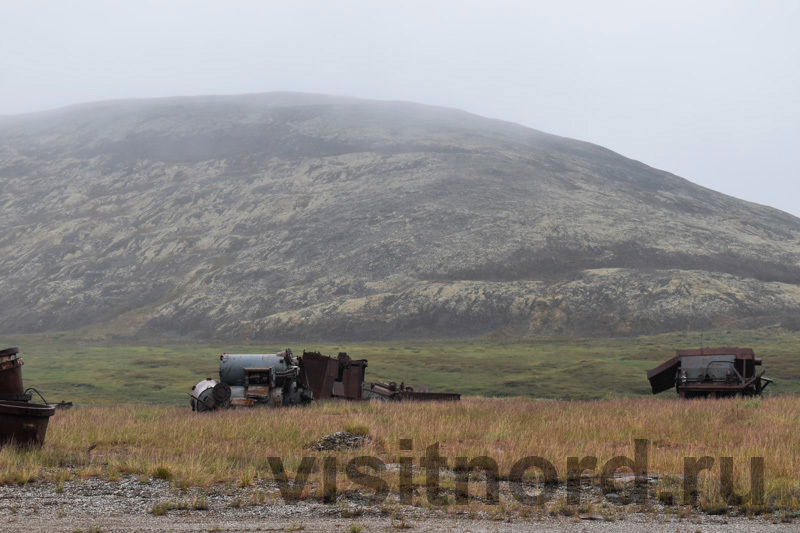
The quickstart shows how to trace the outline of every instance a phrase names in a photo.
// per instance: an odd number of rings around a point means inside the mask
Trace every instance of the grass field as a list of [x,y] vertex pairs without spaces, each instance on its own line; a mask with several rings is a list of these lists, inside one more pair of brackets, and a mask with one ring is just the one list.
[[[472,396],[506,397],[521,396],[538,398],[578,400],[651,395],[645,372],[671,357],[676,349],[704,346],[733,346],[752,347],[763,360],[767,376],[776,380],[768,390],[769,394],[800,394],[800,334],[776,330],[690,334],[685,333],[633,338],[589,339],[483,340],[375,342],[369,343],[277,343],[262,345],[242,345],[195,343],[135,346],[112,343],[102,338],[66,333],[0,337],[0,347],[19,346],[24,363],[23,375],[26,386],[35,386],[50,401],[73,401],[80,404],[109,405],[124,403],[187,404],[191,387],[205,377],[216,377],[218,373],[218,356],[223,352],[273,353],[290,346],[297,355],[304,350],[319,350],[330,356],[345,350],[355,359],[368,358],[367,381],[390,380],[403,381],[412,386],[427,385],[432,391],[461,393]],[[667,398],[675,394],[669,391],[660,396]]]
[[[554,465],[562,484],[566,475],[568,457],[596,456],[599,466],[589,474],[599,475],[600,467],[616,455],[634,457],[634,439],[648,440],[647,472],[659,475],[652,493],[671,492],[677,502],[682,501],[684,457],[713,457],[709,470],[700,473],[700,505],[709,510],[727,507],[720,494],[720,457],[733,458],[734,490],[741,496],[747,496],[750,484],[750,457],[765,458],[764,497],[758,507],[740,499],[737,504],[741,512],[782,509],[796,513],[800,491],[800,444],[795,436],[800,422],[800,400],[793,396],[743,400],[613,399],[605,401],[545,401],[520,398],[508,399],[471,398],[453,403],[409,404],[331,401],[305,408],[229,410],[198,414],[176,406],[89,407],[58,412],[51,422],[44,448],[22,451],[7,447],[0,450],[0,483],[22,483],[45,478],[57,483],[94,476],[114,481],[125,475],[169,479],[178,487],[224,484],[254,488],[253,498],[280,497],[276,491],[266,495],[262,482],[273,478],[269,457],[280,458],[291,480],[295,478],[303,457],[315,458],[317,468],[310,474],[304,497],[319,498],[321,491],[323,457],[335,457],[342,492],[355,485],[345,477],[344,466],[356,456],[373,456],[386,465],[397,464],[401,456],[412,457],[417,468],[427,446],[438,443],[441,456],[448,457],[447,469],[453,467],[455,457],[488,457],[496,461],[501,479],[508,479],[514,463],[528,456],[541,456]],[[306,447],[323,436],[343,429],[367,434],[372,441],[359,451],[315,452]],[[385,481],[390,491],[397,491],[399,479],[396,468],[376,473]],[[413,451],[401,451],[399,439],[412,439]],[[453,488],[453,475],[442,477],[442,488]],[[425,485],[425,474],[415,468],[415,483]]]

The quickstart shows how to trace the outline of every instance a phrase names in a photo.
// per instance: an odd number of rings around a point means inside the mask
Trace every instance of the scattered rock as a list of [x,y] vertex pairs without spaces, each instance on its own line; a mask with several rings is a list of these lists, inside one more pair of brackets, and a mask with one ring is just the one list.
[[309,448],[316,451],[335,451],[361,448],[362,446],[370,441],[369,437],[365,435],[357,434],[345,431],[330,434],[323,437],[317,441],[309,445]]

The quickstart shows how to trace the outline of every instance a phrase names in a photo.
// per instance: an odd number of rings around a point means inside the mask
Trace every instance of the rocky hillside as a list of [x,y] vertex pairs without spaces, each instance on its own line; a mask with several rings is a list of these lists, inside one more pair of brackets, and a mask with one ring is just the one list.
[[105,102],[0,119],[0,333],[38,332],[102,325],[119,334],[236,339],[365,339],[499,335],[523,336],[573,334],[622,335],[717,327],[800,326],[800,218],[726,196],[619,155],[601,147],[454,110],[413,104],[274,92],[258,95]]

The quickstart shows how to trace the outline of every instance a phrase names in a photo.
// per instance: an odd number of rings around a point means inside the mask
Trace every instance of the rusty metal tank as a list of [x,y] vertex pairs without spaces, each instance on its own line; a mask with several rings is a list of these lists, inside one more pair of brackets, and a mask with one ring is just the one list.
[[55,413],[55,407],[51,405],[44,405],[29,403],[31,396],[24,389],[21,372],[22,360],[16,356],[20,353],[18,348],[8,348],[0,351],[0,446],[11,443],[21,446],[39,447],[43,445],[50,417]]
[[44,443],[49,419],[55,412],[55,406],[33,404],[26,402],[0,401],[0,445],[11,444],[22,446],[41,447]]
[[0,399],[15,400],[21,400],[23,395],[24,391],[21,369],[24,361],[16,356],[19,352],[18,348],[9,348],[0,351]]

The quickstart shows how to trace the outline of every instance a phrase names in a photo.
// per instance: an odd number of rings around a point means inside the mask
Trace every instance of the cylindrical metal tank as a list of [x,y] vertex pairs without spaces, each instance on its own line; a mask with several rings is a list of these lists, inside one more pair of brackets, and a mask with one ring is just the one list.
[[21,369],[23,361],[16,356],[19,352],[18,348],[11,348],[0,350],[0,394],[4,395],[6,400],[20,400],[23,398],[16,398],[15,395],[23,395],[24,390]]
[[[197,384],[193,389],[191,402],[194,410],[203,411],[229,407],[269,406],[275,407],[305,404],[313,401],[313,395],[305,380],[298,362],[288,350],[274,354],[222,354],[220,358],[219,383],[209,378]],[[225,401],[221,402],[221,391],[221,387],[225,387]]]
[[277,354],[224,354],[220,356],[220,381],[232,387],[237,386],[243,386],[245,383],[245,368],[272,368],[276,376],[291,370],[287,364],[285,352]]

